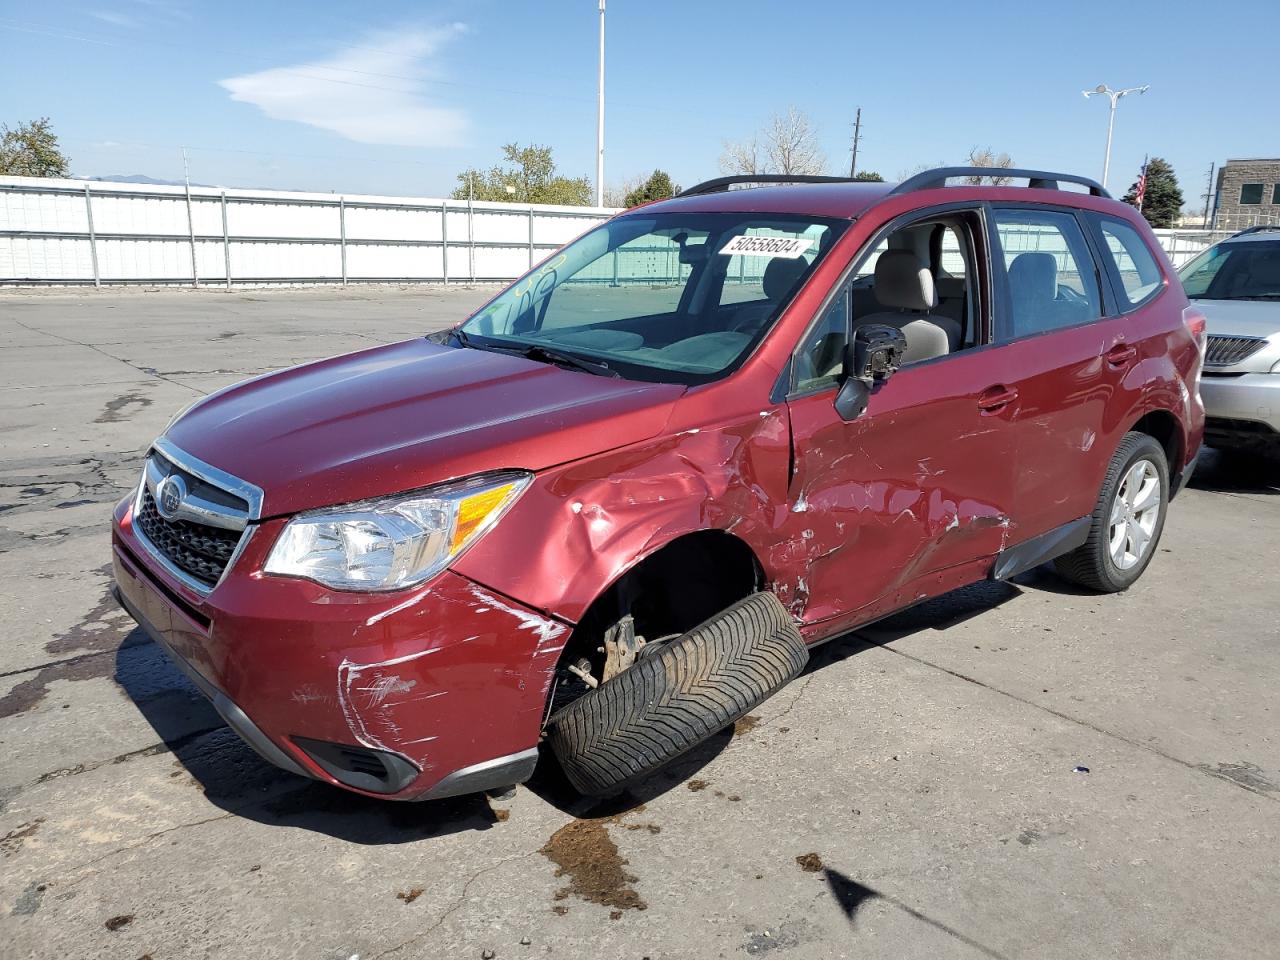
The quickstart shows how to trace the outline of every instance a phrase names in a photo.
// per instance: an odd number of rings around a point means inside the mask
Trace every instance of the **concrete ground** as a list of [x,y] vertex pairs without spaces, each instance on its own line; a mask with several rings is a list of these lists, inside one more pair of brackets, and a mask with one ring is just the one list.
[[574,800],[549,762],[509,799],[474,797],[415,806],[367,800],[273,770],[245,747],[108,597],[108,513],[138,476],[141,453],[175,410],[202,393],[259,371],[429,330],[464,314],[485,291],[363,288],[249,292],[0,292],[0,951],[6,957],[522,958],[561,957],[993,958],[1215,958],[1280,956],[1280,465],[1213,457],[1173,508],[1156,561],[1139,585],[1121,596],[1082,595],[1043,571],[953,594],[820,649],[805,676],[629,801],[606,808]]

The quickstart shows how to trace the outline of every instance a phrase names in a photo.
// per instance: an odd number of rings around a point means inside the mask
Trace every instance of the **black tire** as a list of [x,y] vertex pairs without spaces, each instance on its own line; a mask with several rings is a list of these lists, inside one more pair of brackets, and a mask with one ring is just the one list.
[[[1169,471],[1166,455],[1160,444],[1148,434],[1130,432],[1124,436],[1108,467],[1092,516],[1088,539],[1082,546],[1056,559],[1055,568],[1061,576],[1084,587],[1107,593],[1123,591],[1139,579],[1155,554],[1167,514],[1170,488]],[[1159,480],[1159,511],[1145,551],[1134,566],[1122,570],[1113,559],[1109,543],[1111,510],[1121,483],[1127,472],[1139,461],[1145,459],[1154,466]]]
[[558,711],[549,722],[549,740],[571,784],[583,794],[595,796],[615,792],[649,776],[749,712],[797,676],[808,661],[808,651],[789,614],[774,594],[763,592],[746,597],[700,625]]

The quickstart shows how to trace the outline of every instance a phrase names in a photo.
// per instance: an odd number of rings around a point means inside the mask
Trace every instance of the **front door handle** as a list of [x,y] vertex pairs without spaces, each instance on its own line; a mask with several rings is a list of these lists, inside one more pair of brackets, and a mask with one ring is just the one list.
[[1119,367],[1125,365],[1136,357],[1137,352],[1135,348],[1123,342],[1119,342],[1112,347],[1106,354],[1106,359],[1109,364],[1114,367]]
[[1013,403],[1018,398],[1018,392],[1015,388],[999,384],[988,388],[981,393],[978,398],[978,406],[985,413],[990,413],[998,411]]

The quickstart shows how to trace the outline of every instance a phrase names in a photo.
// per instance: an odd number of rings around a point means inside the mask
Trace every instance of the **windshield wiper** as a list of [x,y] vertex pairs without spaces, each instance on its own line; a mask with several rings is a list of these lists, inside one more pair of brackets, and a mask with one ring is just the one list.
[[541,345],[482,342],[474,341],[462,328],[455,328],[449,332],[458,345],[467,348],[517,355],[536,361],[550,363],[598,375],[620,378],[621,374],[603,362],[593,361],[568,353],[553,350]]
[[556,364],[594,374],[616,378],[620,378],[621,374],[604,363],[586,359],[573,354],[556,351],[541,345],[534,345],[526,347],[519,348],[519,352],[528,359]]

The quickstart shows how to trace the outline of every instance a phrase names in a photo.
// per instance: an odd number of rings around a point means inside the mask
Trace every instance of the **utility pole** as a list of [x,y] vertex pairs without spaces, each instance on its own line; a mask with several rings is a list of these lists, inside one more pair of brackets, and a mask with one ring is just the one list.
[[601,208],[604,204],[604,123],[605,116],[604,95],[605,69],[605,22],[606,0],[599,0],[599,44],[598,89],[597,146],[596,171],[596,206]]
[[1119,100],[1129,94],[1135,93],[1143,94],[1149,89],[1149,85],[1118,90],[1113,90],[1104,84],[1099,84],[1095,89],[1081,92],[1086,99],[1092,96],[1099,95],[1107,95],[1110,101],[1110,108],[1104,165],[1101,184],[1105,189],[1108,180],[1115,115]]
[[856,166],[857,156],[860,138],[860,128],[861,108],[857,107],[855,117],[855,127],[853,137],[851,155],[850,177],[853,178],[856,174]]
[[1203,228],[1208,229],[1211,212],[1211,206],[1213,195],[1213,179],[1215,168],[1215,164],[1211,162],[1206,187],[1206,191],[1204,195],[1205,203],[1205,208],[1203,222]]

